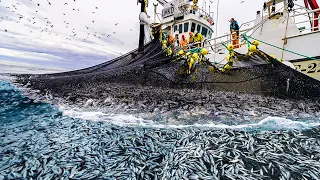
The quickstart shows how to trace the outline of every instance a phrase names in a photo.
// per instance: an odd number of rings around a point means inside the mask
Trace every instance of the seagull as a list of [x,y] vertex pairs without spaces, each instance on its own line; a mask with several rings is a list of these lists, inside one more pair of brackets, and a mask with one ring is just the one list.
[[246,1],[241,1],[241,4],[245,2]]
[[115,26],[116,26],[120,23],[116,23]]

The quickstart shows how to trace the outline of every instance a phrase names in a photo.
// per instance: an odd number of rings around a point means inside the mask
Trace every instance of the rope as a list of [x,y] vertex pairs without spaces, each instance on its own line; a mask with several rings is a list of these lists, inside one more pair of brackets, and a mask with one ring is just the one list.
[[252,44],[244,34],[243,33],[243,37],[247,43],[248,48],[250,48],[251,43]]
[[284,38],[283,49],[282,47],[283,50],[282,51],[281,60],[283,60],[284,54],[284,48],[287,43],[287,36],[286,38],[288,27],[289,19],[290,15],[288,10],[287,13],[288,13],[286,27]]
[[298,53],[295,52],[287,49],[276,46],[261,40],[259,40],[250,36],[248,36],[244,34],[243,35],[243,36],[256,40],[260,42],[279,49],[281,50],[285,50],[283,51],[289,52],[293,54],[301,56],[309,59],[316,60],[318,59],[308,56]]

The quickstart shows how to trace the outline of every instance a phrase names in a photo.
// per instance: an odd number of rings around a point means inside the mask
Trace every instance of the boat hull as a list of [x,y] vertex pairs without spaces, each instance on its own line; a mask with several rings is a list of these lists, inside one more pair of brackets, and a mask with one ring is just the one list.
[[317,60],[300,60],[290,61],[295,67],[296,70],[311,77],[320,81],[320,57],[319,57],[315,59]]

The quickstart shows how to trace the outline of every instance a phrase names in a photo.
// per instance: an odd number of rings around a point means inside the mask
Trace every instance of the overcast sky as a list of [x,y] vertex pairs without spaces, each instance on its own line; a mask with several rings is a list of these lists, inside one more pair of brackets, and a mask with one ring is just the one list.
[[[137,47],[139,24],[138,18],[140,9],[135,0],[116,0],[114,1],[98,0],[1,0],[0,5],[0,63],[5,64],[9,62],[29,64],[33,64],[44,67],[70,69],[78,69],[97,64],[103,62],[132,50]],[[234,0],[230,1],[224,0],[220,0],[218,30],[218,36],[228,32],[229,26],[228,20],[233,17],[240,23],[254,19],[257,10],[261,10],[263,5],[264,0]],[[217,0],[211,0],[211,12],[214,12],[214,19],[216,19],[216,14]],[[153,4],[155,0],[149,1],[148,14],[153,17]],[[200,0],[199,5],[200,8],[205,4]],[[161,13],[161,7],[158,5],[158,13]],[[207,0],[207,11],[209,8],[209,0]]]

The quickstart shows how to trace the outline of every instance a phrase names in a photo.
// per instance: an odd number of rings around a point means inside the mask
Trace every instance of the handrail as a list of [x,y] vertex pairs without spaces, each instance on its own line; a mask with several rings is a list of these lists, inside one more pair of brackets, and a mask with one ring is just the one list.
[[320,11],[320,8],[313,10],[311,10],[311,11],[298,14],[295,14],[290,17],[294,17],[306,14],[310,13],[314,13],[315,12]]
[[[213,45],[211,45],[210,41],[214,41],[220,39],[231,36],[232,34],[233,33],[230,33],[217,37],[209,39],[204,40],[207,41],[208,41],[210,45],[211,46],[204,46],[203,48],[208,48],[215,46],[215,48],[214,52],[216,53],[217,50],[215,50],[223,44],[223,43],[232,42],[232,40],[229,40],[218,42]],[[262,19],[259,23],[252,27],[245,29],[241,30],[240,28],[239,34],[243,34],[245,31],[245,33],[255,29],[261,26],[262,23],[268,19],[269,19],[269,17],[265,17],[267,18]],[[319,11],[320,11],[320,8],[306,12],[292,15],[289,17],[294,17],[304,15],[309,13],[313,13]],[[315,20],[319,20],[320,18],[315,18],[302,22],[294,23],[296,24],[300,24],[306,22],[314,21]],[[253,21],[247,21],[249,22],[242,23],[240,27],[246,24],[250,23],[256,20],[251,20]],[[316,28],[318,27],[312,27],[309,29],[305,29],[307,30],[311,30]],[[196,45],[201,43],[195,43],[192,45]],[[280,9],[277,12],[283,9],[284,8]],[[238,45],[241,45],[240,41]],[[191,45],[187,46],[190,47]],[[319,28],[320,30],[320,27]]]
[[251,24],[249,23],[256,21],[254,20],[250,20],[252,21],[245,22],[241,24],[239,28],[242,29],[240,28],[246,24]]
[[320,18],[314,18],[312,19],[300,22],[295,23],[295,24],[299,24],[312,21],[317,20],[319,20]]
[[[213,17],[211,17],[210,13],[208,13],[204,10],[200,8],[199,7],[197,11],[194,11],[199,14],[207,17],[212,21],[213,21]],[[189,9],[188,13],[185,14],[191,14],[193,13],[190,13],[190,9],[191,11],[193,6],[189,4],[184,5],[187,6],[188,11]]]

